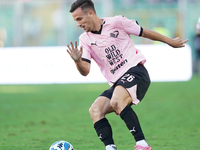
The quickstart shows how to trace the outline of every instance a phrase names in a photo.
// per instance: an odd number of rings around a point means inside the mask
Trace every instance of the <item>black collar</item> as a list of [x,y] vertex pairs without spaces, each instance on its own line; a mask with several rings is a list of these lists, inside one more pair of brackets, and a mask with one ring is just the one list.
[[91,33],[97,34],[101,34],[104,23],[105,25],[105,20],[101,26],[100,30],[98,31],[91,31]]

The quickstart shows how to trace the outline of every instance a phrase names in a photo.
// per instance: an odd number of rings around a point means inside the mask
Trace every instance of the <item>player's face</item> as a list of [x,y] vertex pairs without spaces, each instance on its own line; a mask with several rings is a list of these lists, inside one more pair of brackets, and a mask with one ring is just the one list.
[[72,14],[72,15],[74,19],[77,23],[77,26],[83,28],[85,31],[86,32],[92,31],[93,26],[93,22],[90,14],[88,13],[84,13],[80,7],[76,9]]

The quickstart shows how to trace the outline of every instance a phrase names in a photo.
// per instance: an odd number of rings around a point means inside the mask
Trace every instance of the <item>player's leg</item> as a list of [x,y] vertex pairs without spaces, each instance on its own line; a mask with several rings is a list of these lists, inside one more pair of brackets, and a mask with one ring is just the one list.
[[89,112],[94,124],[98,121],[106,117],[104,116],[109,113],[114,112],[114,110],[111,106],[110,103],[110,99],[106,97],[102,96],[99,96],[94,102],[89,109]]
[[[136,144],[142,146],[145,150],[147,149],[151,149],[146,142],[144,135],[139,122],[138,118],[136,114],[131,107],[130,104],[136,104],[141,101],[145,94],[149,86],[150,82],[150,80],[148,74],[146,70],[143,65],[139,65],[131,69],[119,80],[115,89],[113,93],[113,95],[111,99],[111,105],[124,121],[129,130],[132,134],[136,140]],[[134,73],[137,72],[136,74]],[[138,145],[136,148],[137,149]]]
[[[115,110],[120,116],[122,120],[124,120],[125,123],[129,130],[132,134],[137,142],[141,140],[145,140],[145,138],[140,125],[138,118],[136,114],[133,110],[130,105],[132,103],[132,99],[129,94],[127,90],[122,86],[119,85],[115,88],[112,99],[111,100],[111,104],[112,106]],[[146,144],[145,142],[146,146],[148,146],[147,143]]]
[[105,117],[105,115],[114,111],[110,104],[110,99],[104,96],[99,96],[91,106],[89,110],[89,112],[93,121],[95,130],[96,130],[97,134],[100,139],[104,144],[106,148],[106,150],[117,150],[115,144],[114,146],[114,142],[112,134],[112,129],[108,121]]

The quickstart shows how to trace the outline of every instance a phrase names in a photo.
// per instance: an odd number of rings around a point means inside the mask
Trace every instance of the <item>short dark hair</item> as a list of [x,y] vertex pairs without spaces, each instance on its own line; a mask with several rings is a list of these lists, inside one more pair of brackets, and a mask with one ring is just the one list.
[[81,7],[82,11],[83,10],[91,9],[96,13],[94,6],[94,3],[90,0],[76,0],[71,6],[70,12],[72,13],[74,11],[79,7]]

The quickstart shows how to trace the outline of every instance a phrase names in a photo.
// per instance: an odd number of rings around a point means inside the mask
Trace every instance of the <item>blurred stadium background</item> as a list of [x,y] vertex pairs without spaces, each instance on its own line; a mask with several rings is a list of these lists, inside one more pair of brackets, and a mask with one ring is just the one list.
[[[0,47],[15,47],[38,46],[65,46],[71,40],[78,40],[78,36],[84,31],[82,29],[78,29],[69,12],[69,9],[74,0],[0,0]],[[193,60],[196,60],[196,55],[193,49],[194,45],[193,39],[195,34],[195,28],[197,21],[200,16],[200,0],[93,0],[95,4],[98,16],[103,17],[117,15],[122,15],[137,20],[142,27],[155,30],[173,38],[179,36],[185,39],[191,39],[188,43],[191,47]],[[135,44],[152,44],[152,41],[141,38],[133,37]]]
[[[76,25],[69,11],[70,6],[74,0],[5,0],[0,0],[0,29],[1,39],[4,43],[4,47],[27,46],[57,46],[66,45],[68,40],[76,40],[82,31],[77,29]],[[153,29],[158,26],[162,26],[167,30],[170,37],[180,36],[183,38],[187,38],[191,39],[195,33],[195,26],[200,15],[200,0],[93,0],[95,4],[99,17],[118,15],[123,15],[127,17],[136,19],[140,24],[142,26],[146,28]],[[149,42],[138,38],[135,41],[136,44],[145,44]],[[192,45],[192,40],[190,40],[190,44]]]

